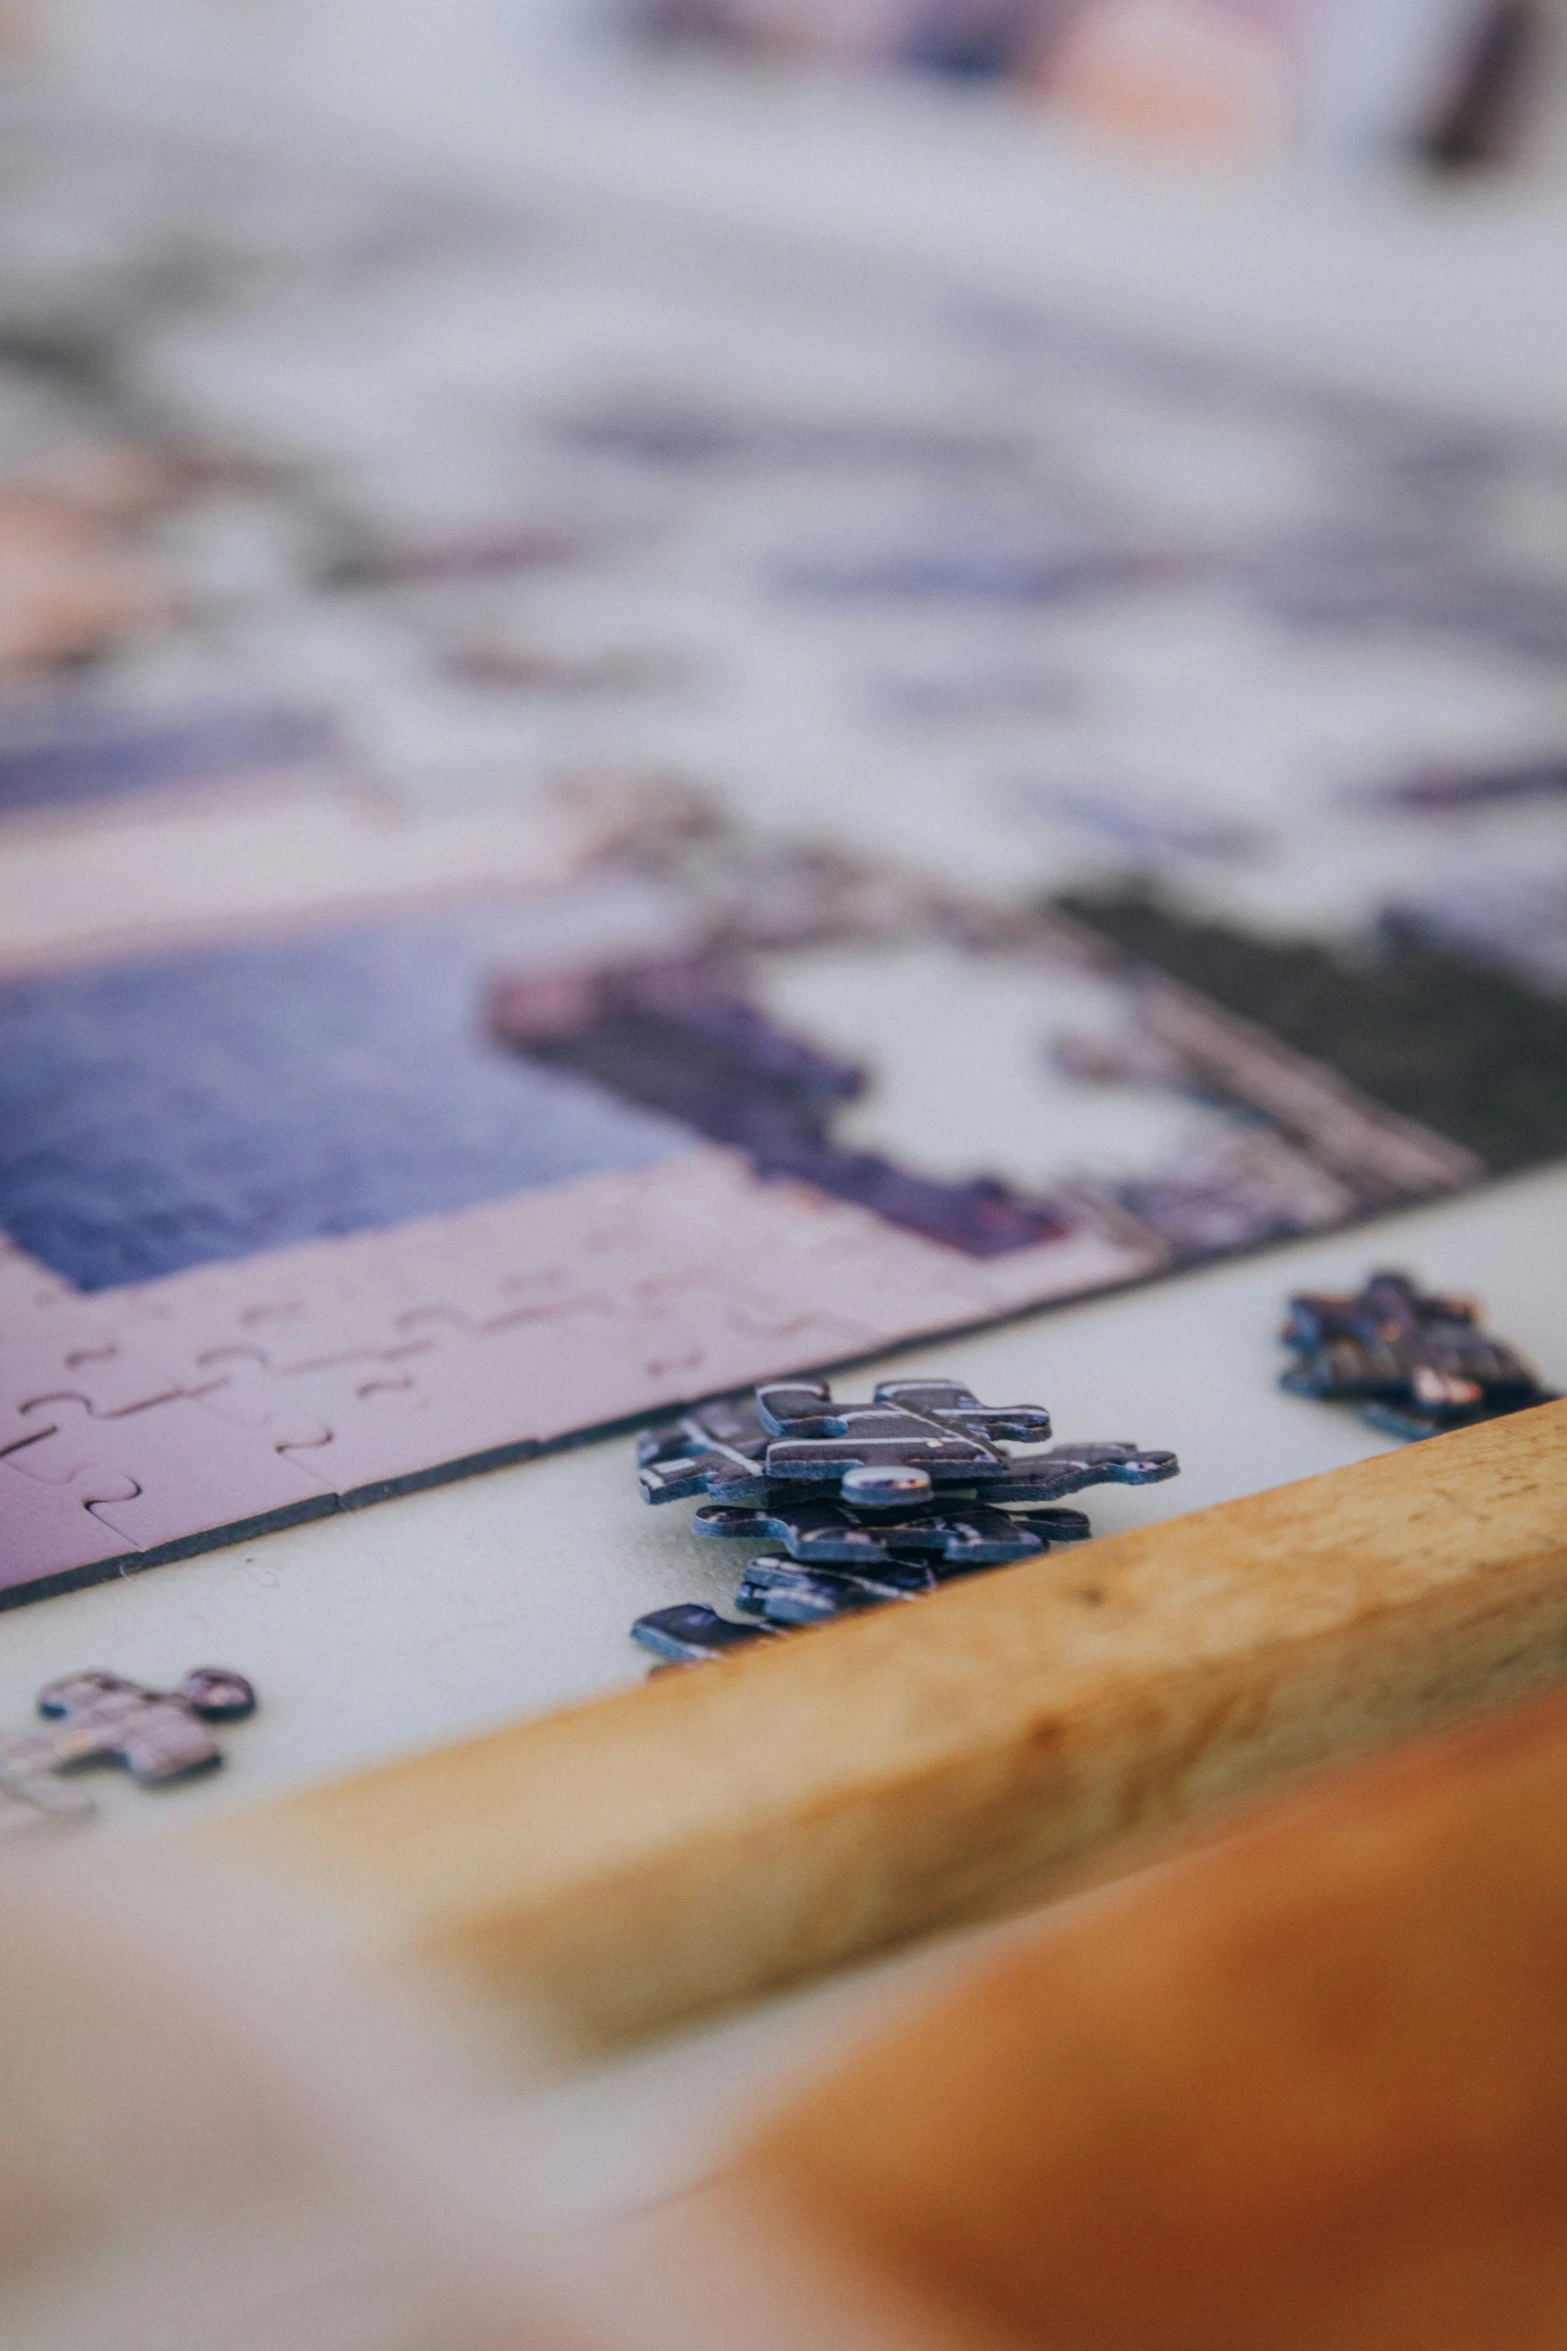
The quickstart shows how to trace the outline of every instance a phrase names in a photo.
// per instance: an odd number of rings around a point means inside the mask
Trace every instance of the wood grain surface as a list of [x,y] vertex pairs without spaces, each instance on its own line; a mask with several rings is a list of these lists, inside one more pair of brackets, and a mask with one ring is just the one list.
[[1177,1520],[948,1588],[941,1593],[291,1797],[202,1834],[200,1845],[335,1902],[362,1949],[441,1963],[584,2045],[626,2036],[932,1930],[1009,1907],[1143,1850],[1149,1838],[1290,1773],[1544,1684],[1567,1669],[1567,1401]]
[[770,2242],[828,2242],[892,2283],[916,2309],[950,2314],[955,2340],[1091,2351],[1557,2351],[1567,2339],[1567,2006],[1560,1955],[1567,1940],[1567,1696],[1560,1691],[1333,1774],[1174,1861],[1047,1919],[961,1972],[768,2124],[733,2175]]

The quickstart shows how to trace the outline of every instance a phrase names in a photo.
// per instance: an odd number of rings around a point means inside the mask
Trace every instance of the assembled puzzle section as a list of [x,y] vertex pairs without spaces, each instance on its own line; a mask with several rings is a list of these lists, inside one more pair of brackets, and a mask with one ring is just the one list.
[[448,1217],[425,1219],[82,1296],[15,1249],[0,1266],[0,1606],[524,1457],[545,1446],[811,1363],[846,1361],[898,1340],[987,1321],[1052,1290],[1065,1296],[1136,1273],[1142,1261],[1088,1229],[1006,1260],[969,1259],[800,1186],[761,1182],[733,1155],[693,1147],[640,1170],[579,1178]]
[[[17,1246],[0,1260],[0,1597],[30,1598],[748,1388],[794,1381],[799,1405],[768,1443],[832,1448],[867,1432],[814,1432],[824,1366],[1455,1189],[1567,1149],[1560,959],[1560,659],[1567,642],[1567,571],[1517,525],[1567,492],[1567,446],[1173,352],[833,255],[604,214],[566,193],[521,216],[270,137],[256,146],[94,120],[69,104],[6,107],[0,181],[13,199],[0,283],[18,338],[0,387],[0,1225]],[[1036,1467],[1033,1520],[980,1486],[901,1544],[828,1474],[702,1490],[704,1534],[750,1510],[785,1556],[750,1572],[761,1621],[783,1621],[792,1578],[859,1574],[883,1596],[1074,1531],[1057,1499],[1128,1453],[1090,1446]],[[1470,886],[1492,821],[1538,887]],[[1438,751],[1462,734],[1468,784],[1429,783]]]

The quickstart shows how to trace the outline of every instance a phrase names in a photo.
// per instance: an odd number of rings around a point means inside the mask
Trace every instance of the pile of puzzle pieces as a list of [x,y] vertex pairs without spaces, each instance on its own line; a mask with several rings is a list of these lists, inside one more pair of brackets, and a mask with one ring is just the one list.
[[928,1378],[881,1383],[869,1404],[836,1403],[826,1382],[810,1379],[760,1387],[752,1403],[719,1403],[642,1436],[637,1450],[643,1495],[652,1504],[702,1498],[694,1523],[698,1536],[714,1539],[771,1539],[784,1547],[752,1559],[739,1586],[736,1603],[751,1623],[738,1623],[703,1605],[681,1605],[644,1616],[633,1628],[635,1638],[665,1663],[705,1662],[789,1630],[921,1595],[960,1575],[1028,1560],[1092,1534],[1085,1514],[1060,1506],[1067,1496],[1102,1483],[1151,1484],[1179,1474],[1175,1454],[1114,1441],[1014,1454],[1003,1448],[1049,1438],[1050,1415],[1037,1406],[985,1407],[962,1382]]
[[1301,1294],[1292,1298],[1282,1339],[1295,1358],[1280,1380],[1289,1392],[1326,1401],[1359,1403],[1367,1423],[1391,1435],[1419,1440],[1554,1400],[1532,1369],[1511,1347],[1485,1333],[1481,1307],[1471,1299],[1425,1294],[1406,1273],[1382,1272],[1372,1275],[1358,1294]]

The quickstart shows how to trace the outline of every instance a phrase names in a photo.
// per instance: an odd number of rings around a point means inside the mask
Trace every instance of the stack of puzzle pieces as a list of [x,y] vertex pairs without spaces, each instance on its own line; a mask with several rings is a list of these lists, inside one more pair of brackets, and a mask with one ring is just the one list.
[[881,1383],[869,1404],[836,1403],[825,1381],[803,1380],[758,1388],[753,1403],[720,1403],[643,1436],[637,1449],[643,1495],[652,1504],[703,1498],[693,1523],[701,1538],[772,1540],[784,1548],[754,1557],[740,1582],[736,1604],[752,1622],[738,1623],[701,1604],[685,1604],[646,1615],[634,1626],[634,1637],[667,1665],[707,1661],[784,1632],[930,1592],[956,1577],[1041,1556],[1053,1546],[1084,1541],[1093,1531],[1084,1513],[1060,1506],[1066,1497],[1100,1483],[1150,1484],[1179,1474],[1177,1457],[1124,1442],[1100,1442],[1013,1455],[1003,1448],[1050,1437],[1050,1416],[1038,1406],[986,1407],[961,1382],[930,1378]]

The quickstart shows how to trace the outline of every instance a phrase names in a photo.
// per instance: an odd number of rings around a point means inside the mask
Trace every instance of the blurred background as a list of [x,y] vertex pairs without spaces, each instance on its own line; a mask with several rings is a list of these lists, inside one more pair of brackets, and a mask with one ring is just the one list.
[[135,10],[107,0],[9,0],[5,15],[13,46],[67,46],[167,68],[249,51],[258,71],[269,47],[321,61],[357,19],[364,37],[359,79],[384,83],[412,26],[423,16],[451,57],[463,53],[480,19],[529,71],[602,80],[722,67],[734,81],[833,79],[863,91],[874,81],[903,77],[998,119],[1003,111],[1046,141],[1071,128],[1134,153],[1208,161],[1299,162],[1451,172],[1482,169],[1548,174],[1561,170],[1564,110],[1560,0],[1267,0],[519,0],[363,11],[302,0],[187,0]]

